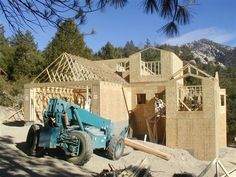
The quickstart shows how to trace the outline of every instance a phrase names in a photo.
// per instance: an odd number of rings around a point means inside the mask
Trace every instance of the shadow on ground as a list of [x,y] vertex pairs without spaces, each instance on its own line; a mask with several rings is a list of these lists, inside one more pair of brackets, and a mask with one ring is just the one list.
[[25,121],[12,121],[10,122],[3,122],[4,125],[9,126],[23,127],[25,125]]
[[[60,149],[45,149],[44,151],[45,155],[55,158],[63,160],[65,160],[65,154],[64,150]],[[26,155],[28,155],[27,146],[26,147],[26,142],[22,142],[20,143],[16,143],[16,147]]]
[[92,172],[74,165],[66,162],[66,161],[55,158],[48,156],[43,157],[45,158],[38,158],[26,155],[26,150],[24,142],[16,144],[17,148],[16,149],[13,141],[13,137],[9,136],[0,137],[0,176],[5,177],[25,177],[29,176],[36,177],[42,177],[46,176],[55,177],[59,176],[62,177],[74,176],[78,177],[91,176],[95,176],[96,174]]

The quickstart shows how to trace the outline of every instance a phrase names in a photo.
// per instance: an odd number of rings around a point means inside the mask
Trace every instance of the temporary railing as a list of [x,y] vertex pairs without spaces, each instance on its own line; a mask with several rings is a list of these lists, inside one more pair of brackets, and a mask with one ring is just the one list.
[[116,65],[116,71],[119,72],[123,72],[129,70],[129,62],[127,61],[123,62],[118,62]]
[[160,75],[161,73],[161,62],[159,61],[149,61],[147,62],[141,61],[141,75]]

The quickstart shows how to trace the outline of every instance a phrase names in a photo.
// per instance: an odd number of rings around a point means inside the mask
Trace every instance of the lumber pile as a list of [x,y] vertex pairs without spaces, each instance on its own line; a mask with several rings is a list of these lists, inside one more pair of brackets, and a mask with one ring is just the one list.
[[[96,176],[99,177],[150,177],[152,176],[150,172],[150,166],[148,163],[147,158],[146,158],[142,160],[135,165],[131,165],[126,168],[122,169],[116,169],[110,164],[108,164],[108,165],[110,169],[104,169],[101,173]],[[147,153],[152,154],[158,157],[163,159],[168,160],[170,159],[170,155],[160,151],[156,149],[151,148],[135,141],[127,138],[125,140],[125,144],[137,150],[139,150]]]
[[170,155],[160,151],[156,149],[151,148],[140,143],[134,141],[130,139],[126,138],[125,141],[125,145],[129,146],[137,150],[138,150],[154,155],[161,158],[165,160],[169,160],[171,156]]
[[108,164],[110,169],[105,169],[99,174],[95,177],[152,177],[151,173],[150,172],[150,166],[148,164],[147,158],[146,158],[142,160],[137,164],[133,166],[131,165],[126,168],[122,169],[116,169],[110,164]]

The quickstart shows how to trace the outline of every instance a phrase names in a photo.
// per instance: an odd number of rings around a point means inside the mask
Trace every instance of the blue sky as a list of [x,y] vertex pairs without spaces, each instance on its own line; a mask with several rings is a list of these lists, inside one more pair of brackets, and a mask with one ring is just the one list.
[[[157,15],[155,14],[152,15],[144,13],[139,0],[128,0],[130,1],[128,5],[122,9],[107,8],[104,12],[96,12],[88,15],[86,24],[80,26],[81,32],[88,32],[95,28],[96,33],[95,35],[85,36],[85,40],[88,47],[92,48],[96,52],[109,41],[116,47],[124,46],[127,41],[132,40],[137,46],[142,47],[148,38],[153,44],[161,44],[166,43],[174,45],[179,45],[199,39],[205,38],[224,44],[232,46],[236,46],[236,0],[198,0],[198,5],[191,6],[192,16],[190,25],[180,26],[180,36],[175,38],[170,39],[161,33],[157,32],[166,22]],[[37,32],[32,32],[39,47],[42,51],[55,34],[56,29],[51,27],[45,27],[43,32],[41,29],[36,29]],[[12,35],[2,17],[0,23],[4,24],[7,36]]]

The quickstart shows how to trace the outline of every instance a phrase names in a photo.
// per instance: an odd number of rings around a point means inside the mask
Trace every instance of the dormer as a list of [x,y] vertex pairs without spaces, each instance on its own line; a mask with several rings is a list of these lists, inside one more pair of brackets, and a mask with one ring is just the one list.
[[167,51],[159,49],[153,48],[148,48],[134,54],[129,57],[130,67],[130,83],[141,82],[152,82],[159,81],[161,82],[169,80],[173,73],[174,73],[184,66],[182,60],[177,57],[174,53]]

